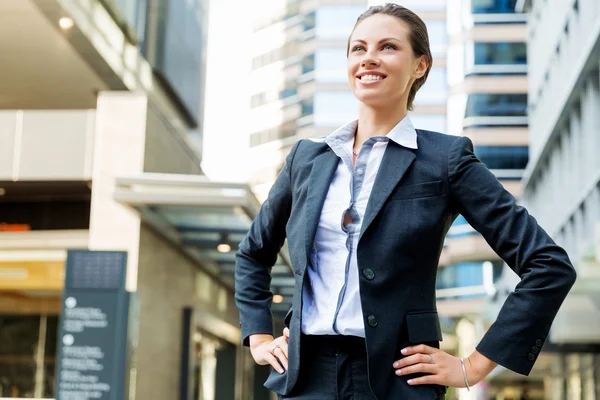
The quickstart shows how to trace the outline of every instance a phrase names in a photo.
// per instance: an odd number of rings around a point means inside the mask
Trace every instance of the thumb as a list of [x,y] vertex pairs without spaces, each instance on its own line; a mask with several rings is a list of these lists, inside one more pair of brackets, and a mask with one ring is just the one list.
[[285,327],[287,328],[284,328],[283,333],[284,337],[289,338],[290,333],[289,328]]

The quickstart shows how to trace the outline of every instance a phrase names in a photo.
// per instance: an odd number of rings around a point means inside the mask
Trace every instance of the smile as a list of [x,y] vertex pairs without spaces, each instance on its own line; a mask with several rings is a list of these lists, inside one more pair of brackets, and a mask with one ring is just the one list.
[[380,75],[364,75],[359,77],[359,79],[362,81],[379,81],[385,79],[385,77]]

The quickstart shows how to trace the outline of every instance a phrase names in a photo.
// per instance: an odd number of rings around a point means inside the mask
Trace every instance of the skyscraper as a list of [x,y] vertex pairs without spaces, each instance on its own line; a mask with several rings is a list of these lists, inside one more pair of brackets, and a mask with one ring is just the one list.
[[598,297],[600,281],[600,135],[600,2],[592,0],[518,1],[519,8],[529,12],[528,52],[529,84],[530,158],[525,174],[524,204],[534,213],[539,222],[558,243],[566,249],[577,271],[578,279],[558,314],[549,336],[550,342],[544,350],[553,356],[548,361],[545,398],[552,400],[598,398],[600,394],[600,354],[597,347],[600,342],[600,303]]

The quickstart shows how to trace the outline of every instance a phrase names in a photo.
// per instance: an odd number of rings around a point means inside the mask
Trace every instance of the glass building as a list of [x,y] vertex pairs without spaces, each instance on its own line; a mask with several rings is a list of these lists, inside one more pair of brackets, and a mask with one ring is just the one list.
[[564,302],[550,333],[550,342],[545,351],[551,355],[544,380],[546,399],[600,399],[600,305],[598,298],[600,282],[600,160],[597,155],[600,150],[600,83],[600,4],[595,0],[543,1],[518,1],[517,7],[528,12],[529,97],[528,102],[531,141],[529,162],[525,172],[523,202],[537,217],[539,222],[558,243],[566,249],[577,271],[578,279]]
[[[51,399],[71,387],[111,392],[111,399],[266,399],[269,395],[262,385],[268,369],[256,367],[248,349],[241,346],[238,311],[235,306],[233,278],[235,251],[256,213],[260,204],[247,185],[209,181],[200,167],[203,121],[208,0],[109,0],[69,1],[5,0],[0,2],[2,61],[0,65],[0,198],[0,398],[26,398]],[[59,337],[60,329],[80,329],[61,322],[71,313],[62,309],[78,307],[75,300],[63,297],[67,257],[74,248],[83,251],[118,251],[127,253],[124,288],[130,301],[123,331],[110,324],[90,341],[116,335],[123,347],[91,347],[95,359],[82,358],[81,363],[65,363],[59,346],[80,345],[67,335]],[[287,255],[283,252],[274,270],[274,285],[292,277]],[[125,373],[115,377],[106,361],[120,357]],[[92,371],[110,373],[110,381],[96,381]],[[97,392],[73,394],[70,398],[99,398]],[[62,375],[57,371],[73,367]]]

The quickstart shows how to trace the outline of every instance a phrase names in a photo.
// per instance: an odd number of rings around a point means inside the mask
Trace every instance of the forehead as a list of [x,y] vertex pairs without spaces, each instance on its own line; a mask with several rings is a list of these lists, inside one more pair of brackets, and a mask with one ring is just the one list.
[[384,37],[393,37],[401,40],[407,38],[410,32],[410,31],[406,23],[396,17],[384,14],[375,14],[360,22],[356,27],[351,36],[351,40],[357,40],[359,39],[367,41],[374,40],[378,40]]

